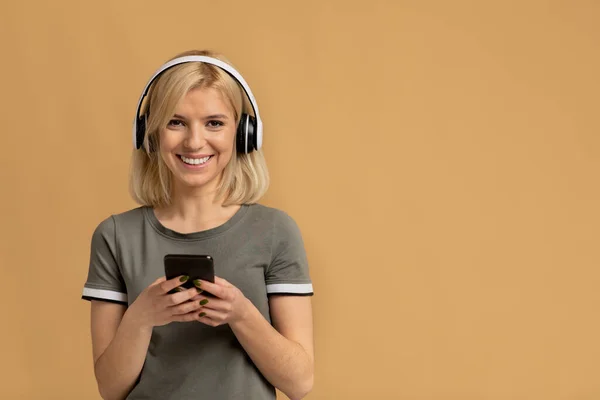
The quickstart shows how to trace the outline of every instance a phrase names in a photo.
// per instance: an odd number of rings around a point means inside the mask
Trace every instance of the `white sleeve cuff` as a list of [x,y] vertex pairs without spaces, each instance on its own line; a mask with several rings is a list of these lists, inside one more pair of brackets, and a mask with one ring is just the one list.
[[310,283],[306,284],[266,284],[267,294],[313,294],[313,285]]
[[83,292],[83,298],[90,299],[108,300],[113,301],[127,303],[127,294],[114,291],[110,290],[90,288],[88,287],[84,287]]

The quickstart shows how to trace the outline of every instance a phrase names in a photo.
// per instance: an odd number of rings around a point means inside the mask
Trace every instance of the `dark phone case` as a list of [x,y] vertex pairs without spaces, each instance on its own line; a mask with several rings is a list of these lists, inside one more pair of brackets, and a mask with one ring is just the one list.
[[[193,282],[196,278],[214,283],[214,265],[212,256],[206,255],[172,254],[167,254],[164,258],[165,275],[168,280],[183,275],[189,276],[189,279],[179,287],[188,289],[195,287]],[[213,296],[209,293],[205,291],[201,294],[208,296]],[[173,290],[168,293],[176,293],[176,290]]]

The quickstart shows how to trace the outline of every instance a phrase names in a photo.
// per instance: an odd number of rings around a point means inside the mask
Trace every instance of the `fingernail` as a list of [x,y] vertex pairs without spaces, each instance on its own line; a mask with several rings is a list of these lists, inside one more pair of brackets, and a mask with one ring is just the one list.
[[189,278],[189,276],[182,276],[180,279],[181,282],[186,282]]
[[208,299],[204,299],[200,301],[200,305],[202,305],[202,306],[208,303]]
[[185,290],[184,289],[180,287],[176,287],[175,289],[177,292],[181,292]]
[[196,289],[199,294],[204,292],[203,291],[203,290],[199,288],[196,288]]
[[207,314],[205,312],[201,312],[199,315],[201,317],[203,317]]
[[202,286],[201,285],[201,284],[200,280],[197,279],[193,281],[194,285],[198,287]]

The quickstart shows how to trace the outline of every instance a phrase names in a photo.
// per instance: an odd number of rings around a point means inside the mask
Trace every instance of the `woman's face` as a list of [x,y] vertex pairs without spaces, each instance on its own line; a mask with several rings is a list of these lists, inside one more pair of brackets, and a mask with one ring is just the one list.
[[196,88],[189,91],[176,107],[174,115],[167,125],[160,133],[160,153],[165,163],[173,174],[175,188],[180,187],[185,190],[197,188],[204,188],[215,189],[223,170],[230,160],[234,151],[234,142],[236,129],[233,111],[224,100],[220,92],[212,88]]

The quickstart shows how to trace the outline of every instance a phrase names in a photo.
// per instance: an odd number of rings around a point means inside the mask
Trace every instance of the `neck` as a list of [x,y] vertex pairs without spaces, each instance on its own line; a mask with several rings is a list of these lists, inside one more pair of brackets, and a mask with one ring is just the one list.
[[213,228],[222,224],[232,217],[240,207],[239,205],[223,206],[222,200],[217,200],[215,190],[208,191],[207,188],[197,188],[202,190],[197,190],[193,191],[185,190],[177,190],[176,187],[172,194],[171,204],[165,207],[154,209],[157,218],[164,225],[176,231],[183,233],[197,232]]
[[222,200],[218,200],[216,194],[217,194],[218,182],[214,180],[202,186],[193,188],[183,185],[176,180],[172,189],[171,204],[164,208],[184,218],[193,218],[200,215],[209,215],[213,212],[222,208]]

